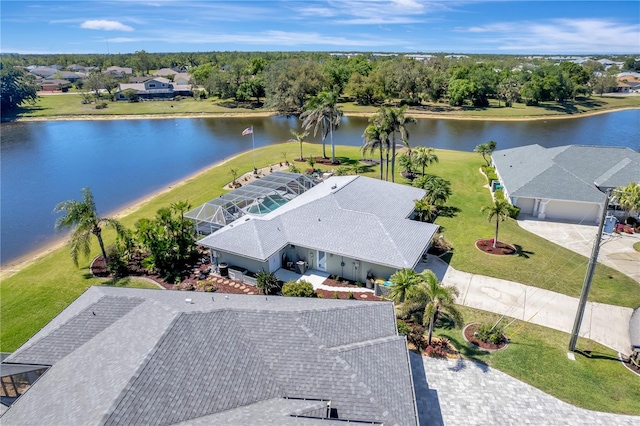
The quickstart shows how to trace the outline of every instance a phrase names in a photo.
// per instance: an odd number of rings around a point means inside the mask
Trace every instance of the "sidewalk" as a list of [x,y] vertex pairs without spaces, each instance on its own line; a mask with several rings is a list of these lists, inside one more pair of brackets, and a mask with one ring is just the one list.
[[[554,292],[510,281],[458,271],[437,257],[429,256],[428,260],[419,264],[416,270],[431,269],[443,284],[455,286],[461,292],[457,302],[462,305],[501,314],[568,333],[572,331],[579,299]],[[633,309],[598,303],[588,301],[580,331],[580,336],[593,340],[628,356],[631,348],[629,333],[629,325]]]

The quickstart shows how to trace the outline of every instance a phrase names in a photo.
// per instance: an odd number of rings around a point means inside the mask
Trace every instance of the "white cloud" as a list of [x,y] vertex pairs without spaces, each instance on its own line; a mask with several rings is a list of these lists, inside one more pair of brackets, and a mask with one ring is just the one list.
[[108,20],[88,20],[81,23],[81,28],[88,29],[96,30],[115,31],[134,31],[134,28],[116,21]]
[[455,28],[456,32],[473,34],[475,43],[484,43],[498,50],[522,53],[581,53],[622,52],[640,52],[640,24],[627,24],[609,19],[593,18],[595,19],[557,19],[540,22],[531,21],[494,23],[488,25],[463,28]]

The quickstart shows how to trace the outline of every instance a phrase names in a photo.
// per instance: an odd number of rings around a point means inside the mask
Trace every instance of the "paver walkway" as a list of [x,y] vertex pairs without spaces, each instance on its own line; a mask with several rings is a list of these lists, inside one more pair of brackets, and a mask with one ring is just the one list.
[[481,364],[464,360],[444,360],[422,357],[414,353],[410,353],[410,358],[419,415],[421,420],[421,425],[555,425],[602,425],[613,426],[640,425],[640,417],[597,412],[578,408],[566,403],[504,373]]
[[[463,272],[456,270],[440,259],[434,256],[429,256],[428,261],[419,263],[416,270],[431,269],[443,284],[456,286],[461,294],[457,302],[463,305],[508,316],[569,333],[572,331],[579,299],[551,291],[510,281]],[[579,335],[593,340],[629,356],[631,345],[628,326],[634,309],[592,302],[588,302]]]

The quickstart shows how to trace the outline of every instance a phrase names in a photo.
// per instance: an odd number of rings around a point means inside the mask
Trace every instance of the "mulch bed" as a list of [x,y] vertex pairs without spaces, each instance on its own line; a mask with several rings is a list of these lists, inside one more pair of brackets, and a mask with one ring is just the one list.
[[631,363],[629,357],[622,355],[621,356],[621,360],[623,364],[625,367],[639,375],[640,375],[640,368]]
[[[340,161],[336,159],[336,163],[332,163],[331,158],[325,158],[321,156],[314,156],[313,159],[315,164],[334,165],[339,165]],[[294,159],[295,162],[308,162],[309,157],[306,157],[302,160],[299,158]]]
[[[129,266],[129,276],[149,279],[155,282],[164,288],[170,290],[217,291],[215,292],[234,294],[257,294],[258,290],[256,287],[226,278],[207,274],[210,265],[206,263],[190,268],[190,274],[183,279],[179,284],[174,284],[166,283],[159,275],[150,273],[145,269],[140,266],[139,259],[134,259]],[[104,278],[116,278],[109,274],[106,269],[103,257],[100,255],[95,259],[91,265],[91,271],[94,276]]]
[[495,249],[493,246],[494,240],[492,239],[480,239],[475,242],[476,247],[480,250],[488,254],[497,255],[512,255],[517,252],[516,248],[506,243],[499,241],[497,241]]
[[502,349],[507,346],[508,343],[506,339],[502,342],[498,344],[483,341],[476,338],[474,334],[480,324],[471,324],[463,329],[463,333],[466,340],[479,348],[491,351]]
[[[211,265],[204,263],[197,267],[190,268],[190,275],[186,277],[178,284],[170,284],[163,281],[161,277],[156,274],[152,274],[140,266],[140,259],[136,259],[130,263],[129,268],[130,276],[149,279],[155,282],[167,290],[211,291],[213,286],[215,292],[233,294],[258,294],[258,289],[253,286],[219,276],[209,275],[203,276]],[[91,271],[94,276],[104,278],[115,278],[108,273],[103,257],[100,255],[91,263]],[[339,299],[349,299],[350,291],[331,291],[317,289],[316,294],[327,299],[334,298],[337,293]],[[353,292],[354,299],[361,300],[366,300],[379,301],[383,299],[369,292]],[[327,279],[323,284],[338,287],[348,287],[359,288],[353,284],[348,285],[338,281]]]

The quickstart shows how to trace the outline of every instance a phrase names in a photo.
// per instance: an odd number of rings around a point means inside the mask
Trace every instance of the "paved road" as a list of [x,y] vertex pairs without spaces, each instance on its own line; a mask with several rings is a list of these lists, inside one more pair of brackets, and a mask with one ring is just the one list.
[[[431,269],[443,284],[456,286],[461,294],[457,302],[463,305],[512,317],[568,333],[572,331],[579,300],[562,294],[510,281],[458,271],[437,257],[429,256],[428,260],[419,264],[416,270]],[[580,336],[596,341],[621,353],[629,355],[631,346],[629,331],[629,323],[634,309],[598,303],[588,302],[580,332]]]
[[421,356],[410,352],[410,358],[421,425],[538,425],[605,425],[609,426],[640,425],[640,417],[597,412],[581,409],[568,404],[506,374],[481,364],[470,361],[439,360]]

